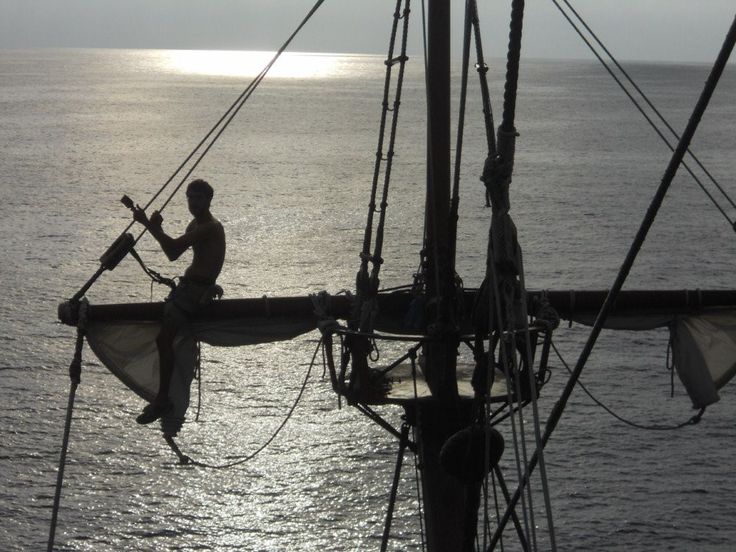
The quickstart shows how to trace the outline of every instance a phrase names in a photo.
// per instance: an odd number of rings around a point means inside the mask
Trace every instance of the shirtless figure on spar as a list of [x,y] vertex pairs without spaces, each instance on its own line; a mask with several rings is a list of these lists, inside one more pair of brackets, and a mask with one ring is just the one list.
[[159,353],[160,381],[158,393],[152,402],[146,406],[136,420],[139,424],[148,424],[167,414],[172,408],[168,395],[169,386],[174,366],[173,342],[179,329],[188,319],[210,301],[217,290],[216,282],[223,265],[226,247],[223,225],[210,214],[210,204],[214,193],[212,187],[205,180],[197,179],[188,185],[186,193],[189,210],[194,218],[180,237],[172,238],[162,230],[162,217],[158,211],[154,211],[149,219],[144,210],[137,205],[133,210],[134,220],[142,224],[158,242],[169,260],[174,262],[191,246],[193,253],[192,262],[180,279],[180,283],[166,300],[160,332],[156,341]]

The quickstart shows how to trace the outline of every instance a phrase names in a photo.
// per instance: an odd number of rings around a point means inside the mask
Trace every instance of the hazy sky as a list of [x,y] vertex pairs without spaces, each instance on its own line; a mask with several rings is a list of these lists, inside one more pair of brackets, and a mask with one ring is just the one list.
[[[313,4],[315,0],[0,0],[0,48],[68,47],[161,48],[174,49],[277,49]],[[623,60],[713,61],[736,12],[736,0],[569,0],[616,56]],[[292,45],[292,51],[385,53],[395,0],[326,0],[319,12]],[[550,0],[527,0],[523,52],[527,57],[588,58],[590,54]],[[488,56],[503,56],[506,44],[510,0],[478,0],[486,50]],[[421,0],[413,0],[411,45],[414,53],[421,49]],[[462,28],[462,0],[452,0],[456,13],[453,30],[457,39]],[[459,42],[455,42],[455,54],[460,54]]]

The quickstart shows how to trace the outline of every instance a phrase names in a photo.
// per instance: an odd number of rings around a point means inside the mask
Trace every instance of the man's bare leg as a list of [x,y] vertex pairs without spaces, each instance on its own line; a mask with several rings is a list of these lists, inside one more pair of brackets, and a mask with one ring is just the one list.
[[171,404],[169,400],[168,393],[174,366],[174,358],[173,345],[177,330],[176,325],[173,321],[164,319],[161,330],[156,340],[159,356],[159,390],[153,402],[146,406],[143,411],[135,420],[140,424],[149,424],[163,416],[170,410]]

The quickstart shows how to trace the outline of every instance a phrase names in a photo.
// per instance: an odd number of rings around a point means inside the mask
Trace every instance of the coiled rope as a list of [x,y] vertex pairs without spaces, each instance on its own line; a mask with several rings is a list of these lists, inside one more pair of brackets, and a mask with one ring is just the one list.
[[291,418],[305,391],[317,356],[323,345],[323,339],[320,338],[311,360],[305,377],[295,400],[285,418],[268,439],[257,449],[253,452],[245,456],[239,457],[235,457],[234,461],[219,465],[198,461],[183,453],[174,440],[172,436],[164,435],[164,439],[171,449],[178,457],[180,465],[192,465],[205,468],[216,469],[225,469],[235,467],[251,460],[268,447],[276,438]]

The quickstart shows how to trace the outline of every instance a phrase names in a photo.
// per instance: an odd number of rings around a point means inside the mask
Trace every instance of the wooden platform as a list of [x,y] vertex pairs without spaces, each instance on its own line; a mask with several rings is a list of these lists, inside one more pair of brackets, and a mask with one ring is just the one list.
[[[406,405],[416,401],[431,401],[432,397],[429,387],[420,368],[417,368],[416,386],[412,374],[411,363],[407,361],[399,365],[388,373],[387,377],[391,385],[389,390],[382,396],[378,395],[367,397],[358,401],[369,405],[391,404]],[[472,400],[474,396],[471,380],[475,364],[459,362],[457,366],[457,382],[459,395],[462,400]],[[491,402],[497,402],[507,399],[507,390],[505,376],[497,370],[495,375],[495,379],[491,389]]]

